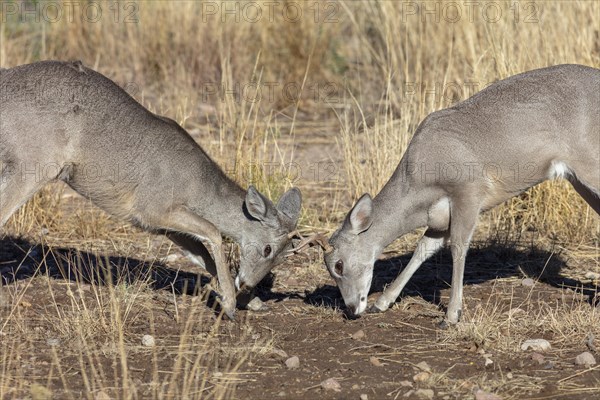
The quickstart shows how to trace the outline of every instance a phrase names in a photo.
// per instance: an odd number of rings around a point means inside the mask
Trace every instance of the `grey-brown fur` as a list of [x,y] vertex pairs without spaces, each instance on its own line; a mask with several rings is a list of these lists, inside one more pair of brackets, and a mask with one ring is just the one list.
[[[287,234],[295,229],[301,206],[300,192],[294,188],[284,194],[276,206],[250,186],[246,192],[227,177],[185,130],[170,119],[151,113],[109,79],[77,62],[72,63],[45,61],[4,70],[0,73],[0,228],[10,215],[43,186],[50,181],[61,179],[78,192],[109,213],[152,231],[164,230],[176,242],[184,246],[193,259],[218,275],[224,310],[232,317],[235,307],[235,287],[221,250],[221,233],[241,244],[240,273],[246,286],[254,286],[270,271],[290,244]],[[273,251],[265,258],[263,251],[267,244]]]
[[[430,114],[418,127],[398,167],[383,189],[373,200],[367,195],[363,196],[349,213],[343,225],[329,240],[334,250],[326,255],[326,263],[331,275],[335,278],[350,311],[358,314],[365,310],[374,261],[388,244],[400,236],[422,226],[428,228],[408,265],[369,310],[376,312],[385,310],[395,301],[405,284],[422,263],[449,240],[452,244],[453,272],[451,296],[446,320],[453,324],[459,320],[462,301],[462,282],[466,255],[478,214],[547,179],[562,175],[570,181],[578,193],[600,214],[600,70],[580,65],[560,65],[519,74],[498,82],[453,107]],[[341,260],[343,264],[343,274],[337,274],[335,265]]]

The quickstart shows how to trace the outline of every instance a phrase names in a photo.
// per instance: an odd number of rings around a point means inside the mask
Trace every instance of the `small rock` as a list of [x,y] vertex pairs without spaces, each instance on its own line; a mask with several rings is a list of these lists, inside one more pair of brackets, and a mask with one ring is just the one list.
[[142,338],[142,345],[148,347],[154,347],[155,345],[155,340],[153,336],[148,334],[144,334]]
[[370,363],[374,366],[379,367],[383,366],[383,365],[379,360],[377,357],[371,356],[369,359]]
[[269,310],[268,306],[258,297],[254,297],[246,304],[246,308],[251,311],[257,312],[260,311],[265,311]]
[[524,351],[528,350],[530,348],[534,351],[546,351],[550,349],[551,345],[547,340],[543,339],[529,339],[524,342],[521,346],[521,350]]
[[296,356],[292,356],[285,361],[285,363],[288,369],[295,369],[299,367],[300,365],[299,358]]
[[58,346],[60,343],[60,339],[56,338],[48,338],[46,341],[47,345],[50,346]]
[[319,384],[325,390],[331,390],[336,392],[340,392],[341,390],[341,386],[338,381],[334,378],[329,378]]
[[489,358],[486,357],[485,360],[485,364],[484,364],[486,368],[489,365],[493,364],[493,361]]
[[423,371],[413,376],[413,381],[418,382],[424,382],[428,380],[431,374],[429,372]]
[[288,354],[284,351],[285,350],[274,348],[271,352],[271,354],[278,357],[285,358],[285,359],[289,358]]
[[368,400],[368,395],[366,394],[361,394],[360,396],[360,400]]
[[575,358],[575,364],[588,366],[595,365],[596,363],[595,357],[589,352],[584,352],[580,354]]
[[353,384],[351,388],[352,390],[356,390],[360,389],[360,386],[357,384]]
[[431,372],[431,368],[427,362],[423,361],[417,364],[416,363],[416,367],[420,369],[422,371]]
[[545,358],[542,354],[535,352],[530,355],[531,359],[536,362],[540,365],[544,363],[545,362]]
[[477,389],[474,394],[475,398],[475,400],[502,400],[501,397],[495,394],[486,392],[480,389]]
[[412,388],[413,387],[413,383],[407,380],[404,380],[399,382],[400,386],[404,387],[408,387]]
[[512,372],[508,372],[506,375],[507,379],[513,379],[513,375]]
[[433,399],[434,395],[434,391],[431,389],[419,389],[415,391],[415,395],[420,399]]
[[96,393],[94,397],[94,400],[112,400],[110,396],[105,392],[104,391],[100,391]]
[[533,287],[535,285],[535,281],[533,279],[529,278],[526,278],[521,281],[522,286],[529,287]]
[[29,387],[31,397],[35,400],[51,400],[53,397],[52,391],[44,386],[34,383]]
[[362,330],[360,330],[352,334],[351,338],[355,340],[361,340],[365,338],[365,332]]
[[286,397],[286,395],[285,391],[280,391],[278,394],[279,397]]
[[590,272],[588,272],[585,274],[585,278],[593,280],[600,280],[600,273]]

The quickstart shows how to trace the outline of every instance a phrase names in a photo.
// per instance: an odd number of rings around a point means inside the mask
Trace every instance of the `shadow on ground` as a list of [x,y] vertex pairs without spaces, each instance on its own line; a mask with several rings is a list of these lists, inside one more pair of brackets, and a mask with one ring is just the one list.
[[[155,290],[165,290],[178,294],[201,295],[205,286],[212,280],[205,275],[170,268],[157,261],[148,262],[139,259],[104,255],[82,251],[71,248],[50,247],[13,237],[0,238],[0,284],[9,284],[41,274],[60,280],[67,280],[89,284],[105,285],[109,282],[130,284],[137,281],[148,281]],[[253,293],[265,300],[278,302],[290,297],[298,297],[297,293],[281,293],[273,292],[274,276],[271,272],[260,284]],[[216,304],[217,292],[210,291],[207,306],[211,308],[219,308]],[[238,297],[238,306],[244,308],[244,302],[251,298],[253,294]]]
[[[167,290],[178,294],[197,295],[202,294],[202,288],[210,282],[210,278],[204,275],[168,268],[163,264],[156,261],[150,262],[137,259],[113,256],[104,256],[100,254],[85,252],[70,248],[51,247],[33,243],[23,239],[10,237],[0,238],[0,277],[2,286],[8,284],[42,274],[58,280],[67,280],[89,284],[105,285],[109,282],[113,284],[130,284],[137,281],[147,281],[155,290]],[[215,306],[216,293],[210,292],[208,298],[208,306],[212,308]]]
[[[537,246],[531,241],[500,239],[495,239],[482,242],[473,242],[468,253],[465,270],[464,283],[466,287],[495,279],[515,276],[532,278],[558,288],[568,288],[582,294],[590,304],[595,303],[596,287],[562,275],[561,270],[566,266],[566,262],[559,252],[545,250]],[[452,259],[449,247],[440,251],[421,266],[408,283],[402,292],[398,301],[404,296],[419,296],[443,308],[446,304],[441,304],[441,290],[449,288],[452,274]],[[370,293],[381,293],[398,275],[412,256],[412,252],[376,261]],[[337,286],[325,285],[306,295],[305,303],[332,308],[344,308],[344,303]]]
[[[198,295],[211,280],[207,276],[169,268],[159,262],[149,262],[133,258],[105,256],[69,248],[52,248],[17,238],[7,237],[0,240],[0,277],[4,285],[40,274],[46,274],[51,278],[104,285],[108,282],[126,284],[141,280],[150,282],[155,290],[166,290],[179,294]],[[537,247],[532,242],[488,240],[484,243],[473,243],[467,257],[464,281],[465,286],[478,284],[498,278],[528,276],[559,288],[570,288],[583,294],[591,304],[595,301],[596,287],[562,275],[560,271],[567,264],[560,254]],[[449,249],[444,249],[422,265],[409,282],[400,296],[419,296],[443,308],[440,292],[450,286],[452,270],[452,261]],[[311,292],[299,293],[289,293],[273,292],[274,276],[270,273],[256,289],[255,293],[264,301],[280,302],[287,298],[303,298],[305,303],[321,307],[344,309],[344,303],[337,286],[324,285]],[[408,253],[376,262],[371,293],[379,293],[395,279],[404,266],[408,264],[412,254]],[[215,307],[216,292],[211,291],[207,305],[211,308]]]

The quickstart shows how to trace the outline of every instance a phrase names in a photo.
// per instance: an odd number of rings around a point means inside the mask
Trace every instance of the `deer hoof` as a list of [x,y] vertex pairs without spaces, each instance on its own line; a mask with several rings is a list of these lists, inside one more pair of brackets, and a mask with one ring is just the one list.
[[449,320],[446,318],[445,318],[440,322],[438,324],[438,328],[444,330],[448,329],[454,326],[458,323],[458,321],[454,322]]
[[236,304],[235,301],[231,301],[227,298],[221,298],[220,305],[221,310],[223,311],[224,315],[228,319],[232,321],[235,321]]
[[442,330],[446,330],[450,328],[451,324],[445,319],[442,320],[442,321],[437,324],[438,328]]
[[376,313],[381,313],[385,311],[381,309],[374,304],[367,309],[367,313],[373,314]]
[[235,309],[233,310],[224,310],[224,316],[226,316],[226,320],[227,319],[231,321],[234,322],[236,321],[235,314]]

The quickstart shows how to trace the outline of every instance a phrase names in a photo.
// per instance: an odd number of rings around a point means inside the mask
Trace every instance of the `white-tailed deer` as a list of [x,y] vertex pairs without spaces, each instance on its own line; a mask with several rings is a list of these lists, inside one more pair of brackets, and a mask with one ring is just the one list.
[[356,315],[365,311],[372,278],[374,262],[386,246],[400,236],[421,227],[427,227],[410,261],[394,282],[386,288],[369,311],[384,312],[397,298],[408,280],[424,261],[450,240],[453,265],[450,299],[445,323],[458,323],[461,312],[465,257],[480,212],[495,206],[545,180],[560,177],[566,178],[595,211],[600,214],[600,70],[580,65],[561,65],[523,73],[497,82],[455,106],[430,114],[418,127],[396,170],[378,195],[373,200],[367,193],[359,199],[339,229],[331,236],[325,256],[326,267],[337,283],[349,311]]
[[185,130],[173,121],[150,112],[109,79],[77,62],[73,63],[47,61],[0,70],[0,228],[10,216],[46,183],[61,179],[78,192],[109,213],[150,231],[164,231],[170,239],[182,246],[193,260],[218,276],[222,308],[233,319],[236,303],[234,282],[222,252],[222,234],[238,242],[241,247],[240,271],[237,281],[240,286],[254,287],[282,257],[291,245],[290,232],[294,231],[301,210],[301,193],[295,188],[285,193],[276,206],[252,187],[245,191],[227,177]]

